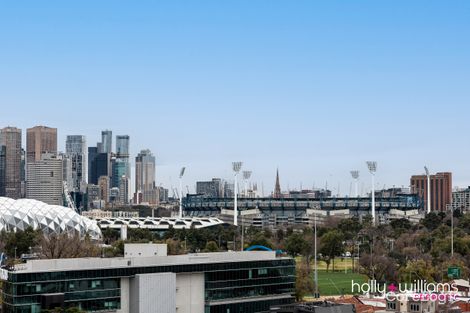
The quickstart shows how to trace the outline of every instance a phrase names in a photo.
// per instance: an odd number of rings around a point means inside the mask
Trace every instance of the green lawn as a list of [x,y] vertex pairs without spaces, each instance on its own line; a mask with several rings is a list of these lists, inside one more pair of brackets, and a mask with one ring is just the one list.
[[[367,282],[367,277],[364,275],[348,272],[349,273],[339,272],[328,272],[320,270],[318,273],[318,280],[320,295],[323,296],[335,295],[348,294],[352,294],[351,290],[352,280],[356,282],[362,283]],[[313,273],[312,278],[313,280]]]

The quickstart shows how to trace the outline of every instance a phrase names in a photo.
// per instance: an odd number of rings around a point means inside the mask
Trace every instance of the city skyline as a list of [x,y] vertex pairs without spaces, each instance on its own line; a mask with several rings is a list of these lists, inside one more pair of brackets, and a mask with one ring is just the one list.
[[269,2],[225,4],[210,1],[198,4],[148,3],[136,6],[106,2],[89,4],[95,9],[81,4],[7,4],[4,8],[0,26],[11,31],[2,35],[4,46],[0,51],[0,63],[2,67],[0,101],[4,109],[0,117],[0,127],[15,126],[23,130],[23,148],[27,128],[43,125],[58,129],[58,149],[65,152],[65,135],[86,135],[88,148],[101,140],[101,131],[108,129],[115,135],[129,135],[131,160],[143,149],[150,149],[156,157],[156,184],[177,187],[179,168],[187,166],[183,183],[193,189],[197,180],[209,180],[213,177],[232,178],[231,161],[244,161],[244,169],[253,171],[252,180],[264,184],[265,194],[274,189],[276,167],[280,173],[280,183],[283,190],[309,186],[339,188],[341,194],[348,193],[351,181],[350,170],[360,170],[360,185],[371,188],[365,160],[378,161],[377,186],[408,186],[410,175],[423,173],[425,164],[433,173],[448,171],[453,173],[453,186],[470,186],[470,163],[465,135],[470,130],[467,121],[470,97],[466,83],[470,77],[470,43],[466,39],[469,22],[470,3],[459,0],[451,4],[425,1],[382,3],[368,1],[367,5],[303,2],[275,4]]
[[[281,192],[285,192],[298,190],[327,189],[332,191],[332,195],[350,196],[354,195],[355,182],[353,177],[348,173],[349,180],[345,182],[344,186],[339,180],[335,183],[333,175],[329,176],[330,180],[325,180],[323,185],[320,181],[319,185],[314,181],[310,184],[299,181],[297,185],[288,183],[282,184],[282,177],[279,173],[279,168],[277,167],[275,172],[273,188],[266,188],[265,182],[251,178],[249,179],[249,183],[256,184],[258,189],[258,195],[268,196],[275,193],[276,185],[279,181]],[[187,180],[183,187],[185,192],[188,187],[191,193],[196,192],[196,186],[197,182],[202,182],[209,181],[214,178],[221,178],[228,182],[233,182],[234,177],[231,170],[228,175],[215,174],[210,177],[195,177],[193,181]],[[367,169],[359,170],[358,187],[358,191],[359,195],[364,196],[371,190],[370,175]],[[135,154],[130,153],[130,163],[128,156],[126,159],[130,166],[130,175],[127,175],[131,183],[130,188],[135,191],[135,182],[136,158],[147,149],[143,149]],[[413,175],[425,175],[417,170],[415,173],[409,173],[408,179],[408,183],[399,184],[395,183],[389,185],[380,181],[375,182],[376,190],[392,188],[408,188],[412,189],[409,181],[409,177]],[[171,191],[178,186],[174,182],[171,177],[165,182],[169,185],[163,184],[164,179],[158,180],[158,174],[159,168],[157,158],[155,171],[156,175],[155,186],[162,186],[167,188]],[[84,138],[86,146],[85,153],[87,159],[89,158],[90,148],[97,149],[102,143],[98,141],[94,144],[89,144],[85,135],[65,135],[74,138]],[[129,152],[127,147],[131,141],[128,135],[117,134],[113,136],[120,139],[117,141],[125,141],[125,151]],[[116,150],[119,145],[113,145],[111,148],[112,155],[120,158]],[[468,187],[468,186],[455,184],[455,180],[452,180],[454,189],[459,189]],[[66,153],[66,149],[62,150],[59,139],[57,155]],[[46,125],[37,125],[30,127],[28,129],[39,127],[50,127]],[[87,182],[94,184],[93,180],[88,174]],[[431,171],[431,174],[442,172],[441,170]],[[24,138],[22,142],[23,149],[26,149]],[[16,128],[21,130],[22,137],[26,136],[21,128]],[[242,168],[247,167],[242,161]],[[112,165],[111,160],[108,161],[110,167]],[[55,128],[52,128],[58,133],[60,131]],[[106,132],[112,132],[112,130],[106,130]],[[107,157],[111,159],[111,153]],[[150,149],[150,153],[155,154]],[[113,176],[110,171],[109,175]],[[16,126],[8,126],[13,128]],[[223,172],[227,172],[224,168]],[[238,181],[242,181],[241,177]]]

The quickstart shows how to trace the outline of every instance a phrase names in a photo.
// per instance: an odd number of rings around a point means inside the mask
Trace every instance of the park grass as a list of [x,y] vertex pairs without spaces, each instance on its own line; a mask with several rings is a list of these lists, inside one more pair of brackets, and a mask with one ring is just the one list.
[[367,282],[367,276],[361,274],[348,272],[349,273],[339,272],[335,272],[319,270],[318,273],[318,279],[319,291],[321,296],[344,295],[352,294],[351,286],[352,284],[352,279],[354,282],[363,283]]
[[[327,267],[325,261],[318,261],[318,279],[319,291],[321,296],[348,295],[352,294],[351,286],[352,282],[365,283],[368,279],[366,275],[355,273],[352,270],[352,258],[335,258],[335,271],[333,271],[333,262],[330,263],[329,272],[326,271]],[[312,279],[313,281],[314,269],[314,265],[311,261]],[[358,261],[357,259],[354,260],[355,268],[358,264]],[[296,258],[296,262],[302,262],[301,258]]]

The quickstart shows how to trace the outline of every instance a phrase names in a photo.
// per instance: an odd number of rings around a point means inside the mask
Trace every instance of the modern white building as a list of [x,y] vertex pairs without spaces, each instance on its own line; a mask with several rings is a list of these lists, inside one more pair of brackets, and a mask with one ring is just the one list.
[[28,179],[26,183],[26,197],[29,199],[34,199],[52,205],[63,205],[63,160],[54,154],[46,153],[41,155],[40,160],[28,163],[27,174]]
[[[0,277],[3,281],[3,291],[2,296],[4,312],[40,312],[47,309],[75,307],[83,311],[92,312],[145,313],[215,313],[242,312],[247,313],[267,311],[272,306],[292,303],[295,285],[295,262],[292,258],[278,257],[274,251],[224,252],[167,256],[158,254],[165,252],[143,245],[130,248],[133,255],[119,258],[90,258],[39,260],[30,260],[11,271],[2,270]],[[158,255],[148,256],[152,251]]]

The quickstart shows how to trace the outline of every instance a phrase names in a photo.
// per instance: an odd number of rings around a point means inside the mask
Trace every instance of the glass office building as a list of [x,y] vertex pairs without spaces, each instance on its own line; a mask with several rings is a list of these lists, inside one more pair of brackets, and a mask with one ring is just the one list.
[[295,284],[295,262],[293,258],[276,257],[275,252],[228,252],[173,256],[125,258],[94,258],[29,261],[15,271],[3,271],[1,277],[4,281],[2,294],[3,312],[10,313],[40,312],[46,309],[74,307],[87,311],[146,312],[143,307],[168,306],[169,312],[232,313],[244,313],[266,311],[271,306],[292,303]]

